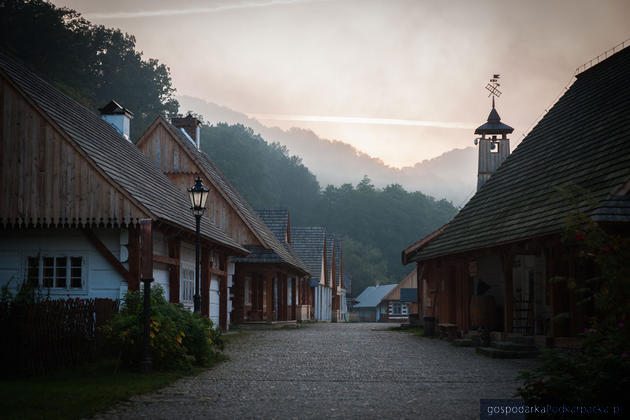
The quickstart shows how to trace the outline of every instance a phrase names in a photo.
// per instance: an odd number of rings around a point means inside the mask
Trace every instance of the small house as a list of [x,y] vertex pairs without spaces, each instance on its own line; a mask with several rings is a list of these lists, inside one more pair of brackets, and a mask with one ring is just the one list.
[[389,309],[389,303],[383,299],[398,285],[394,284],[384,285],[369,286],[358,296],[356,298],[357,303],[353,305],[350,320],[362,322],[380,322],[388,319]]

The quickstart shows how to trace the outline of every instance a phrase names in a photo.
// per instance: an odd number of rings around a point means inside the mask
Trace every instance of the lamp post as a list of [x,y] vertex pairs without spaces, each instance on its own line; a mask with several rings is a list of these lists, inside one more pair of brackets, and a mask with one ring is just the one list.
[[197,176],[195,183],[188,191],[191,204],[191,209],[196,219],[196,249],[195,272],[195,284],[194,307],[194,312],[199,314],[201,306],[200,283],[200,279],[199,275],[200,271],[200,224],[201,218],[205,210],[206,202],[208,197],[209,189],[204,186],[200,177]]

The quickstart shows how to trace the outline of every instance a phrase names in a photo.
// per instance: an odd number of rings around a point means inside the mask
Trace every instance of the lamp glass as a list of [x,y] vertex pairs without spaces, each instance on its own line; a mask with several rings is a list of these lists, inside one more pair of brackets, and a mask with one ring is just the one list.
[[194,186],[188,190],[189,194],[189,198],[191,203],[191,209],[195,215],[200,215],[204,212],[209,191],[210,190],[203,185],[200,176],[196,178]]

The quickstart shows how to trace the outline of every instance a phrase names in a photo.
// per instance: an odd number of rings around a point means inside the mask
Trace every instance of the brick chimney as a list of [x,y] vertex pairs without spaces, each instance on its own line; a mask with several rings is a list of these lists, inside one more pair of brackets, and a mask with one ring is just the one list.
[[101,118],[107,122],[115,128],[126,140],[130,141],[130,121],[133,117],[132,112],[122,106],[112,99],[111,101],[99,110],[101,114]]
[[198,149],[200,149],[200,130],[201,122],[196,118],[190,114],[185,117],[176,117],[171,119],[171,123],[178,129],[183,129],[188,136]]

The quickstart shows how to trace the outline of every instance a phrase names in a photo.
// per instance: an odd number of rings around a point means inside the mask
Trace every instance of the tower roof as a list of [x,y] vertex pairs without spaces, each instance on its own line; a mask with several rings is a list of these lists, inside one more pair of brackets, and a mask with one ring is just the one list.
[[494,98],[493,96],[492,104],[492,108],[488,117],[487,122],[476,129],[474,134],[488,135],[499,134],[508,134],[513,133],[514,129],[506,124],[502,123],[499,115],[495,108]]

